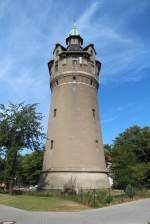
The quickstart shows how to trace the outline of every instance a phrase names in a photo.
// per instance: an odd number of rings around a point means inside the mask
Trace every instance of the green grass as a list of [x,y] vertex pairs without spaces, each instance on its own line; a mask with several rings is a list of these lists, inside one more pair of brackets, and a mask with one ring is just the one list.
[[79,211],[84,210],[89,208],[90,207],[72,201],[57,197],[53,196],[46,197],[26,195],[16,195],[0,194],[0,204],[8,205],[9,206],[27,210],[34,211]]
[[50,194],[47,192],[31,192],[26,194],[18,195],[0,194],[0,204],[2,204],[22,209],[26,210],[35,211],[79,211],[91,208],[92,207],[102,207],[131,201],[150,197],[150,190],[140,190],[136,191],[136,193],[132,198],[127,195],[123,190],[111,190],[110,192],[107,190],[98,190],[94,192],[88,192],[86,193],[82,192],[82,194],[76,195],[71,194],[64,197],[66,195],[54,195]]

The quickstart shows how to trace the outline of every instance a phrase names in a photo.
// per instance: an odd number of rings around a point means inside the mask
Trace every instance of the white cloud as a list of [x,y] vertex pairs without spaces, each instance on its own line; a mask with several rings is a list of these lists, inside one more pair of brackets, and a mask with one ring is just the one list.
[[96,43],[96,47],[98,54],[98,59],[100,56],[100,60],[102,60],[102,83],[104,84],[110,81],[117,82],[125,82],[138,81],[145,77],[143,74],[144,69],[150,69],[150,65],[148,59],[150,56],[149,48],[138,36],[138,34],[134,35],[125,32],[124,28],[124,23],[132,18],[132,13],[135,16],[142,12],[149,4],[145,2],[139,2],[137,7],[133,4],[129,4],[120,17],[114,15],[113,20],[108,16],[106,20],[106,15],[103,14],[103,9],[105,6],[105,1],[101,1],[99,2],[94,2],[86,8],[80,16],[78,20],[79,26],[82,34],[83,33],[87,40],[91,42]]
[[102,82],[105,83],[109,81],[120,82],[140,81],[143,77],[144,79],[144,75],[143,73],[144,69],[150,69],[150,65],[148,59],[150,56],[150,51],[144,47],[137,43],[136,43],[131,46],[131,47],[121,51],[122,52],[113,53],[108,56],[109,55],[104,55],[104,62],[102,68]]
[[114,121],[119,117],[117,116],[112,116],[102,119],[101,123],[104,124],[105,123],[109,123]]
[[[11,27],[10,35],[6,36],[9,46],[0,56],[0,80],[4,82],[8,82],[8,85],[17,93],[18,86],[24,85],[24,88],[19,90],[24,94],[25,90],[31,92],[31,90],[40,97],[40,93],[35,89],[45,89],[45,85],[47,85],[48,77],[48,71],[46,67],[46,62],[51,53],[48,48],[49,48],[49,44],[52,51],[53,43],[63,38],[63,35],[60,35],[60,27],[64,26],[63,22],[57,26],[51,26],[50,31],[48,35],[42,31],[49,18],[49,13],[52,9],[52,1],[49,1],[49,7],[45,7],[44,10],[33,8],[35,15],[30,18],[28,10],[18,10],[18,20],[16,26]],[[89,41],[90,40],[95,43],[98,54],[102,59],[102,82],[105,83],[112,81],[118,82],[137,81],[143,78],[142,70],[149,68],[149,63],[146,59],[150,54],[150,50],[139,41],[138,38],[128,35],[123,34],[120,28],[123,24],[126,13],[121,17],[119,21],[113,21],[108,17],[106,21],[103,13],[103,9],[105,6],[105,1],[101,0],[102,1],[91,1],[91,4],[82,12],[77,21],[81,31],[81,33],[84,33],[83,37]],[[0,0],[0,12],[4,13],[10,4],[10,0]],[[143,8],[148,4],[143,4]],[[14,80],[11,83],[10,80]],[[30,5],[30,0],[28,5]]]
[[120,105],[116,107],[116,108],[112,110],[107,113],[105,113],[104,118],[102,120],[102,124],[106,123],[110,123],[116,120],[121,117],[123,113],[124,114],[125,111],[130,110],[134,107],[134,103],[130,103],[126,105]]
[[[115,28],[115,26],[111,26],[111,25],[106,23],[105,18],[104,20],[102,10],[103,6],[103,1],[95,1],[97,2],[93,2],[80,16],[77,22],[81,31],[85,36],[87,38],[93,39],[93,41],[98,39],[98,37],[101,41],[101,39],[105,40],[105,42],[111,41],[113,40],[121,42],[129,42],[130,44],[131,40],[130,39],[124,36],[113,28]],[[98,19],[96,16],[97,11],[99,14]]]
[[78,22],[80,30],[82,31],[83,30],[86,28],[89,28],[89,24],[91,20],[91,19],[94,15],[97,10],[98,10],[101,5],[101,2],[95,1],[97,2],[93,2],[83,13],[80,17],[77,22]]
[[13,59],[10,58],[7,60],[4,59],[0,61],[0,80],[1,88],[5,86],[9,89],[12,96],[15,96],[16,101],[19,100],[21,101],[21,99],[24,100],[31,101],[35,100],[37,102],[41,101],[43,98],[44,100],[47,95],[49,90],[49,78],[45,68],[39,68],[37,65],[37,69],[31,66],[25,66],[22,64],[17,64],[17,62]]

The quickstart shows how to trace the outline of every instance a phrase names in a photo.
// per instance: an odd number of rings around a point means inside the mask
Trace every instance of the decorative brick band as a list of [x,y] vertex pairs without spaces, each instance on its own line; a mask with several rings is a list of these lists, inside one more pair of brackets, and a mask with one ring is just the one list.
[[91,86],[97,89],[98,91],[99,84],[97,80],[98,79],[96,79],[90,75],[79,73],[72,73],[74,72],[67,74],[63,74],[59,75],[54,78],[52,78],[50,84],[51,89],[52,91],[54,87],[58,86],[63,84],[76,83],[76,84],[81,83]]

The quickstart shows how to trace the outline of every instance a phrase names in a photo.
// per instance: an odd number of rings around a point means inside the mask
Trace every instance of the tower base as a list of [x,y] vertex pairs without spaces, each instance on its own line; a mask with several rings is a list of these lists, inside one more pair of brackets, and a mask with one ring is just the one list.
[[42,173],[39,185],[39,189],[46,190],[63,190],[67,187],[73,187],[77,190],[83,189],[84,190],[96,189],[105,188],[110,188],[110,184],[108,178],[107,173],[103,172],[53,172],[47,171],[49,172],[44,172]]

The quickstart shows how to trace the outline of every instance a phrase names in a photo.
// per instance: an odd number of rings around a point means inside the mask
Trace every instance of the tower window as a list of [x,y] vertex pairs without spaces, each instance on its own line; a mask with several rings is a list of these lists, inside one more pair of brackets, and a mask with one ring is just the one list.
[[59,50],[56,51],[56,56],[58,56],[59,52]]
[[91,66],[91,72],[94,73],[95,69],[94,63],[92,61]]
[[51,142],[50,149],[53,149],[54,143],[54,141],[52,139]]
[[76,77],[74,75],[73,78],[74,82],[76,79]]
[[62,64],[62,71],[65,71],[66,67],[66,64]]
[[90,84],[92,85],[93,84],[93,80],[91,78]]
[[84,64],[84,71],[87,71],[87,64]]
[[72,64],[73,66],[77,65],[77,60],[75,59],[72,60]]
[[98,143],[98,140],[97,140],[94,142]]
[[54,117],[56,117],[57,109],[54,109],[53,114]]
[[82,64],[82,57],[79,57],[79,63]]
[[95,109],[92,109],[93,118],[95,121]]
[[55,72],[59,71],[58,70],[58,63],[55,63]]
[[67,62],[66,58],[62,58],[62,65],[66,65],[67,63]]
[[58,85],[58,80],[56,80],[56,85]]

